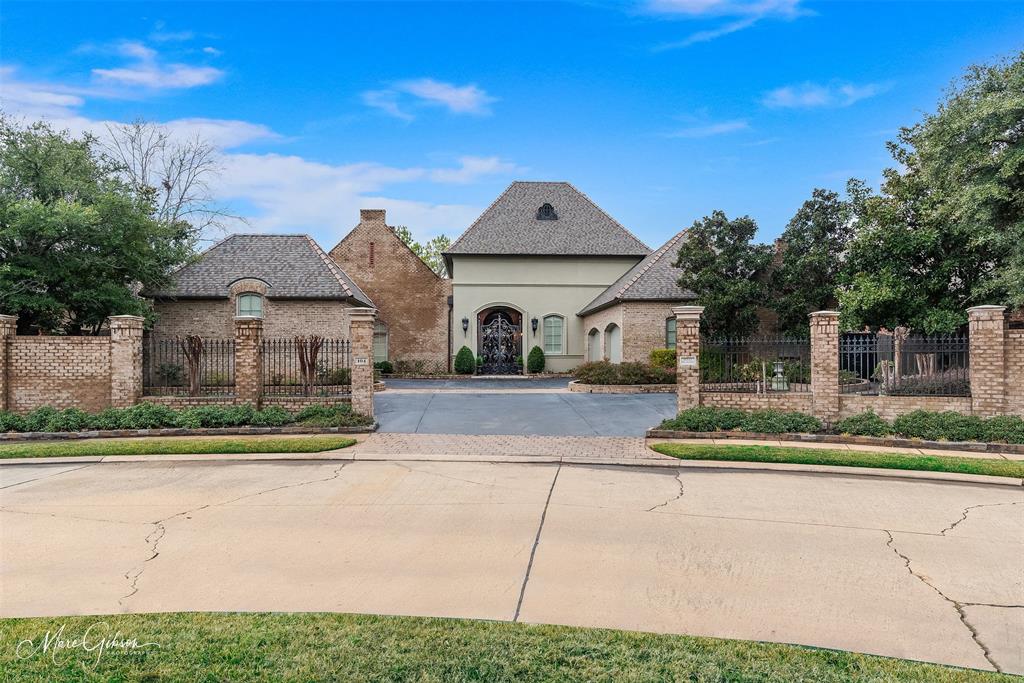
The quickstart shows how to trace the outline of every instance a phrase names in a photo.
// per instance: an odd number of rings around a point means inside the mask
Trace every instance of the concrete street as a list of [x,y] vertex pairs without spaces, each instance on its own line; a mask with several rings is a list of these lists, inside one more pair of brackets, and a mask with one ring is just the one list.
[[466,617],[633,629],[797,643],[1020,673],[1024,672],[1024,493],[1019,488],[872,477],[716,470],[471,462],[358,462],[146,463],[7,466],[0,469],[0,615],[17,616],[204,610],[340,611]]

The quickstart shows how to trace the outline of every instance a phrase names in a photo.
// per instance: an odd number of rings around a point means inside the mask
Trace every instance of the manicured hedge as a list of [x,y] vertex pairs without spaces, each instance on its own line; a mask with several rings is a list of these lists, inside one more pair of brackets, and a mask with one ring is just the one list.
[[675,384],[676,378],[674,370],[658,367],[643,363],[633,362],[614,364],[606,361],[584,363],[573,370],[574,378],[581,383],[599,385],[663,384]]
[[[898,417],[891,423],[870,410],[844,419],[836,423],[834,431],[841,434],[879,437],[892,436],[938,441],[972,441],[1000,443],[1024,444],[1024,418],[1013,416],[1002,416],[985,419],[953,412],[932,412],[919,410]],[[721,431],[736,431],[766,433],[813,433],[822,431],[822,423],[813,417],[799,412],[787,413],[769,410],[746,413],[734,409],[707,407],[699,407],[682,411],[675,417],[664,421],[659,428],[669,430],[706,432]]]
[[476,358],[472,352],[467,346],[462,346],[458,352],[454,361],[454,369],[457,374],[466,374],[470,375],[474,373],[476,369]]
[[527,368],[530,373],[538,373],[543,372],[545,365],[545,355],[542,349],[538,346],[534,346],[530,351],[527,358]]
[[311,406],[294,415],[281,407],[270,407],[259,410],[247,405],[235,406],[203,406],[176,410],[164,405],[151,403],[142,403],[125,409],[109,409],[93,414],[74,408],[59,410],[49,407],[38,408],[23,416],[0,411],[0,432],[57,432],[132,429],[233,427],[247,426],[269,427],[293,424],[303,426],[362,426],[373,424],[371,419],[353,412],[348,404],[329,406]]
[[821,431],[822,423],[812,416],[797,412],[783,412],[772,410],[765,410],[748,413],[734,409],[710,407],[697,407],[680,412],[676,417],[663,421],[661,429],[684,431],[737,431],[763,433],[811,433]]

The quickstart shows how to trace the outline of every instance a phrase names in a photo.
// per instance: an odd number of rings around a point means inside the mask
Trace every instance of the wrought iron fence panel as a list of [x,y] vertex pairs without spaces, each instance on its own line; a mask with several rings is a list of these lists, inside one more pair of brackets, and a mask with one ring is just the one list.
[[766,336],[753,338],[702,338],[699,357],[701,391],[715,392],[774,393],[783,392],[809,392],[811,379],[810,344],[808,339]]
[[858,332],[844,333],[840,339],[840,372],[841,392],[852,393],[904,396],[970,396],[969,357],[969,337],[965,334],[929,335],[912,335],[898,329],[894,332]]
[[351,348],[349,340],[337,339],[324,339],[316,337],[297,337],[293,338],[265,339],[262,346],[263,393],[270,395],[325,396],[349,394],[351,390]]
[[143,387],[145,395],[189,395],[193,396],[232,395],[234,391],[234,340],[202,338],[194,335],[181,338],[165,339],[146,338],[143,345]]

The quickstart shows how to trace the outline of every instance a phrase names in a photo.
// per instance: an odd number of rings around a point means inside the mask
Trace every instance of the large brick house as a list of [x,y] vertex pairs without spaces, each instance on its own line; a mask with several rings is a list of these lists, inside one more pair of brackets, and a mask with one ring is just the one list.
[[695,298],[677,287],[678,271],[672,265],[685,232],[678,233],[655,252],[568,182],[518,182],[512,183],[451,246],[444,256],[449,278],[439,277],[417,257],[387,224],[384,210],[362,209],[359,222],[328,254],[306,235],[235,235],[207,250],[197,262],[180,269],[171,288],[152,293],[158,318],[152,336],[170,337],[191,334],[216,337],[231,336],[231,318],[238,313],[262,315],[266,337],[282,337],[312,333],[340,339],[348,336],[345,308],[370,305],[379,311],[374,338],[375,361],[389,360],[401,370],[429,372],[450,369],[453,357],[463,345],[485,360],[485,372],[518,372],[517,359],[536,345],[544,349],[549,370],[566,371],[588,360],[645,361],[652,349],[675,346],[671,307]]

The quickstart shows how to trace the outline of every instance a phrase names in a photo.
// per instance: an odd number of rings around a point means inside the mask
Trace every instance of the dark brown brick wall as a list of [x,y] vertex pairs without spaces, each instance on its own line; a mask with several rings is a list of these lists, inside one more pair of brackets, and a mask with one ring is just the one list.
[[329,254],[369,297],[378,308],[378,319],[389,327],[389,360],[426,361],[437,370],[446,367],[448,355],[448,312],[447,297],[452,293],[450,280],[439,277],[418,258],[394,233],[386,223],[384,210],[363,210],[358,224]]

